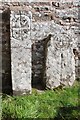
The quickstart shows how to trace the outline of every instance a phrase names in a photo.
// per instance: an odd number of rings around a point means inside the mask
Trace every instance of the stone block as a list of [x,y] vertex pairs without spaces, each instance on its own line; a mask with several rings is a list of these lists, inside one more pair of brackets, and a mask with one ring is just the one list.
[[15,12],[16,11],[11,11],[10,18],[11,23],[10,21],[10,23],[11,29],[12,27],[17,28],[21,27],[20,22],[20,12],[19,11]]
[[30,32],[31,25],[31,21],[30,18],[31,20],[29,13],[28,13],[25,11],[19,11],[17,12],[11,11],[11,17],[10,21],[11,25],[11,32],[10,30],[11,34],[11,40],[12,38],[11,42],[11,46],[13,47],[17,47],[22,46],[26,48],[31,48]]
[[69,35],[67,31],[67,34],[65,30],[64,34],[59,33],[58,36],[54,33],[53,32],[53,36],[51,40],[50,46],[48,47],[47,58],[46,69],[47,67],[46,71],[47,79],[47,87],[52,89],[61,85],[64,86],[68,86],[68,85],[72,86],[75,80],[75,61],[73,51],[73,45],[72,47],[70,43],[72,42],[70,34]]
[[27,29],[19,29],[13,28],[11,31],[11,47],[22,47],[20,46],[27,48],[31,48],[31,43],[32,45],[30,37],[30,32],[27,32]]
[[31,93],[31,47],[30,30],[30,15],[25,11],[16,11],[18,12],[11,11],[11,16],[10,21],[11,25],[10,29],[11,33],[11,59],[12,81],[12,85],[13,93],[14,95],[19,94],[24,94]]
[[12,72],[12,80],[13,94],[17,94],[19,92],[22,94],[31,93],[31,50],[29,49],[27,49],[23,47],[18,47],[20,48],[11,48],[11,64],[12,70],[11,68]]

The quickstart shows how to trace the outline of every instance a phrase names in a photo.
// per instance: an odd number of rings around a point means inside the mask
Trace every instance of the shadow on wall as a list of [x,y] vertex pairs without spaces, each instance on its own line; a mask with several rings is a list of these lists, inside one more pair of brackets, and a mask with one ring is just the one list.
[[3,11],[2,16],[2,92],[8,94],[12,94],[12,87],[11,72],[11,52],[10,48],[11,50],[10,46],[11,48],[10,43],[10,10],[8,9],[5,11]]
[[32,87],[34,88],[38,88],[36,89],[42,90],[46,88],[46,65],[47,51],[48,44],[51,38],[51,34],[50,34],[45,38],[41,40],[37,41],[35,41],[35,42],[32,46]]
[[36,43],[32,45],[32,87],[35,88],[42,90],[45,89],[45,85],[43,85],[43,82],[45,70],[44,71],[45,67],[45,60],[44,62],[45,58],[44,60],[45,56],[44,53],[44,49],[43,45],[41,41],[37,42],[34,42]]

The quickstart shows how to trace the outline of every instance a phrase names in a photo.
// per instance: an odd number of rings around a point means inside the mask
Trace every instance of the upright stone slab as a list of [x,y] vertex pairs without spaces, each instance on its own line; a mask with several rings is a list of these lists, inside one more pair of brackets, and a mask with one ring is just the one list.
[[[75,80],[75,62],[73,50],[73,44],[72,44],[73,42],[71,36],[72,38],[72,36],[68,34],[68,30],[67,32],[64,30],[62,28],[62,31],[64,31],[64,35],[60,30],[60,33],[56,34],[57,33],[53,34],[53,36],[51,40],[51,44],[48,48],[47,58],[46,67],[47,65],[46,70],[47,79],[46,82],[46,86],[51,89],[61,86],[63,87],[64,86],[68,86],[68,85],[72,86]],[[58,30],[57,32],[59,32]],[[69,32],[71,32],[70,30]]]
[[[73,50],[74,48],[73,41],[74,41],[72,32],[71,30],[67,30],[62,27],[64,26],[58,25],[53,21],[47,22],[47,21],[45,22],[37,22],[37,24],[34,22],[32,22],[31,31],[31,39],[35,39],[31,41],[35,42],[34,43],[34,47],[36,50],[36,38],[39,43],[45,39],[43,38],[47,38],[47,36],[51,34],[52,37],[51,38],[47,44],[47,46],[45,46],[47,50],[46,51],[46,56],[47,54],[46,58],[45,63],[46,61],[46,87],[51,88],[49,89],[53,89],[60,86],[66,86],[71,85],[69,86],[73,85],[73,84],[75,80],[75,62]],[[38,72],[37,68],[37,64],[36,63],[36,67],[34,63],[34,70],[36,74]],[[35,52],[36,56],[44,57],[45,56],[40,56],[39,52]],[[37,51],[39,50],[41,46],[39,46],[38,48],[37,46]],[[34,61],[37,61],[37,57],[35,57]],[[45,76],[43,78],[44,80],[42,81],[45,81]],[[38,67],[40,63],[38,61]],[[35,75],[34,77],[38,75],[34,74]],[[75,45],[76,47],[76,44]]]
[[31,93],[31,45],[30,34],[31,14],[29,12],[20,10],[16,11],[14,10],[12,11],[11,12],[10,24],[11,26],[11,59],[12,75],[12,82],[13,90],[13,94],[20,94],[20,95],[22,94]]

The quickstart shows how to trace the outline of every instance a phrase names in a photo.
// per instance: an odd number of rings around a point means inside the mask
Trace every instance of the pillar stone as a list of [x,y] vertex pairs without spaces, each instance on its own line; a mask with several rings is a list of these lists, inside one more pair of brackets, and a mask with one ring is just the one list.
[[11,70],[12,76],[12,87],[14,96],[16,94],[20,95],[23,94],[31,93],[31,43],[30,36],[31,20],[31,15],[30,13],[26,11],[18,10],[19,11],[12,10],[11,12],[10,19],[10,23],[11,39],[11,68],[12,72]]

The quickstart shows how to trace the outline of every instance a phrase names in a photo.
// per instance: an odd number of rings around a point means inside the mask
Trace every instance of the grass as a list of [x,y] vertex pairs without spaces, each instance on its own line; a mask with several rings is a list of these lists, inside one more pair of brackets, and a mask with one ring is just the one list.
[[51,91],[53,90],[47,90],[40,94],[41,93],[37,93],[37,92],[34,88],[32,94],[27,96],[14,96],[12,97],[7,95],[3,95],[2,102],[2,120],[13,120],[11,119],[18,120],[24,120],[34,118],[34,119],[39,118],[42,120],[44,118],[46,118],[46,120],[52,118],[52,120],[79,120],[80,113],[78,108],[79,104],[78,99],[79,101],[79,85],[77,81],[74,85],[74,86],[62,89],[58,89]]

